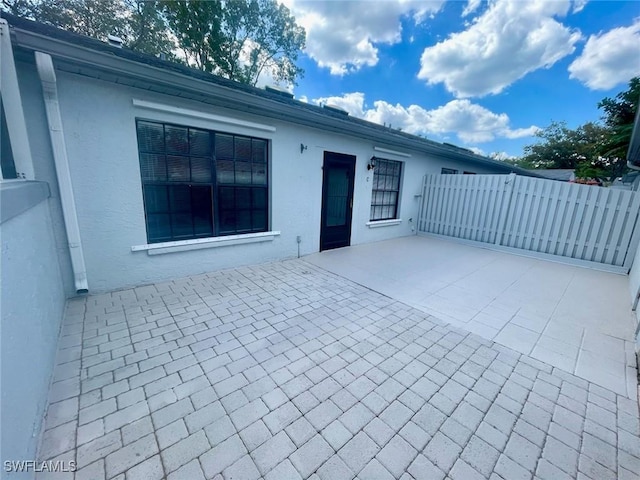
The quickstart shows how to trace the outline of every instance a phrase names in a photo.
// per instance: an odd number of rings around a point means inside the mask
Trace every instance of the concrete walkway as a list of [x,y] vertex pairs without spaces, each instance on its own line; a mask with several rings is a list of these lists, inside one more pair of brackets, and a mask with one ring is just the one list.
[[[430,479],[554,479],[632,479],[640,470],[640,428],[637,402],[452,325],[303,261],[296,260],[208,274],[69,302],[61,339],[40,455],[41,460],[77,460],[75,479],[267,479]],[[75,475],[58,473],[51,477],[61,480]]]
[[306,257],[307,261],[401,301],[452,324],[569,372],[631,398],[637,398],[637,373],[633,342],[635,325],[630,307],[628,280],[626,276],[504,253],[431,237],[411,236],[388,241],[328,251]]

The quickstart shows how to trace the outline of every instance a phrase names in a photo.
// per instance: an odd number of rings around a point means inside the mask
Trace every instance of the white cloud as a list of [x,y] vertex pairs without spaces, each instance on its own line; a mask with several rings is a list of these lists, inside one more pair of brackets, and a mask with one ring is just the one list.
[[379,62],[377,44],[395,44],[402,40],[401,16],[410,16],[417,25],[441,8],[445,0],[409,0],[353,1],[312,1],[286,0],[285,4],[291,9],[296,18],[297,23],[305,28],[307,35],[305,52],[317,62],[319,66],[328,68],[333,75],[342,75],[356,71],[366,66],[374,66]]
[[538,0],[534,1],[493,0],[482,14],[476,18],[465,31],[451,34],[447,39],[425,49],[421,58],[421,68],[417,76],[431,84],[444,83],[445,87],[459,97],[468,97],[499,93],[515,81],[540,68],[548,68],[564,57],[574,52],[576,42],[582,37],[578,31],[573,31],[555,19],[566,15],[571,4],[569,0],[561,1]]
[[589,0],[574,0],[573,4],[572,13],[578,13],[584,9]]
[[590,36],[580,56],[573,61],[569,67],[570,77],[579,80],[591,89],[607,90],[627,81],[634,76],[640,74],[640,19],[636,19],[632,26],[615,28],[605,33]]
[[464,9],[462,15],[463,17],[467,16],[477,10],[480,5],[482,0],[468,0],[467,4]]
[[399,128],[406,132],[418,135],[436,135],[440,137],[453,133],[464,143],[479,143],[491,141],[498,137],[511,139],[532,136],[538,131],[538,127],[532,126],[525,128],[511,129],[509,117],[504,113],[497,114],[479,105],[472,103],[468,100],[452,100],[445,105],[431,110],[425,109],[417,105],[403,106],[399,104],[394,105],[382,100],[374,101],[372,109],[365,104],[365,95],[360,92],[353,92],[341,96],[327,97],[311,100],[317,104],[323,103],[341,107],[354,116],[383,125]]
[[364,93],[358,92],[351,93],[348,93],[341,96],[322,97],[320,98],[314,99],[310,102],[320,105],[321,104],[325,104],[338,107],[347,111],[350,115],[361,118],[365,118],[365,97]]
[[506,152],[502,151],[503,152],[492,152],[489,156],[490,158],[501,161],[508,160],[512,160],[518,158],[515,156],[511,155]]
[[530,126],[530,127],[514,129],[514,130],[509,129],[504,132],[504,136],[509,139],[514,139],[534,136],[540,129],[539,127],[535,126]]

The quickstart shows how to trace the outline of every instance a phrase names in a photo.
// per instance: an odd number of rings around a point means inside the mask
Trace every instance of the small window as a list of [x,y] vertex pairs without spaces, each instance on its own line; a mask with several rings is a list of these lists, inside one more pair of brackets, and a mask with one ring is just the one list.
[[477,174],[475,172],[465,171],[464,170],[463,174],[468,175],[473,175]]
[[11,143],[8,132],[7,123],[3,104],[0,99],[1,120],[0,131],[0,153],[2,176],[3,179],[16,179],[17,175]]
[[373,179],[372,198],[370,220],[374,221],[396,219],[397,217],[402,163],[398,161],[387,160],[378,158],[376,160]]
[[137,124],[137,133],[148,241],[152,243],[267,231],[268,227],[267,140],[221,133],[200,129],[139,120]]
[[454,169],[446,168],[442,168],[441,170],[441,174],[458,174],[458,170]]

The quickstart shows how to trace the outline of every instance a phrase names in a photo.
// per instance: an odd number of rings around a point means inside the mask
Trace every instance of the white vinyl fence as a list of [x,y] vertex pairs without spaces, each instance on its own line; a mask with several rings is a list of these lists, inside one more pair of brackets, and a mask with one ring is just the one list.
[[630,268],[640,227],[636,228],[640,206],[640,195],[635,192],[512,175],[425,175],[418,225],[418,232],[435,234],[592,262],[621,267]]

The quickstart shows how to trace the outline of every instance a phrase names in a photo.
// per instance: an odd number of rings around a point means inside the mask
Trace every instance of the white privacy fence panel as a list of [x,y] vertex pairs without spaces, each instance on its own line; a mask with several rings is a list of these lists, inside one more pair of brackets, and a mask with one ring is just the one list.
[[425,190],[423,194],[424,209],[420,219],[419,230],[427,232],[484,242],[494,242],[499,222],[500,205],[504,202],[505,194],[504,182],[506,176],[490,175],[428,175],[425,179]]
[[429,175],[425,176],[418,226],[419,231],[571,258],[617,266],[629,266],[634,252],[629,251],[637,236],[636,226],[640,204],[640,196],[635,192],[512,175]]

